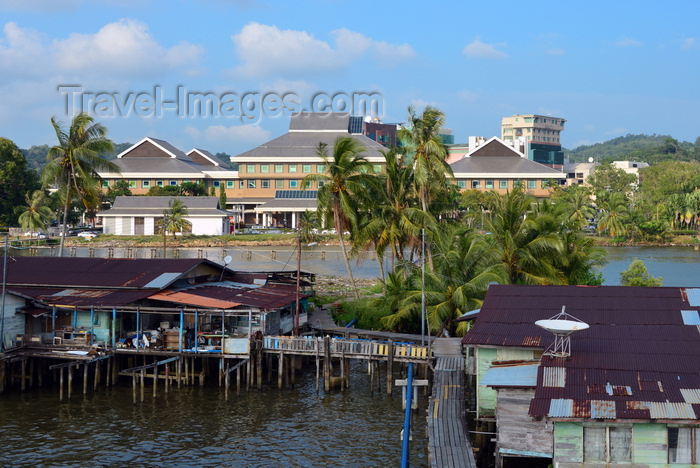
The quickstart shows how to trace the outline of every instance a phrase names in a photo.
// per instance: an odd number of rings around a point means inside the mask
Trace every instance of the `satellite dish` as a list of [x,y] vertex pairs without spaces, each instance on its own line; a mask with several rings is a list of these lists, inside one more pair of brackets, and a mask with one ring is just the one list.
[[551,357],[570,358],[571,354],[571,336],[574,332],[585,330],[589,328],[588,324],[570,315],[565,312],[565,305],[560,313],[549,319],[539,320],[534,324],[554,334],[555,338],[554,343],[547,352]]
[[551,319],[539,320],[535,322],[536,325],[547,330],[556,335],[566,335],[589,328],[589,325],[585,323],[571,320]]
[[232,257],[229,255],[228,255],[223,259],[224,265],[225,265],[229,264],[232,260]]
[[589,157],[588,160],[589,164],[590,163],[594,162],[594,158],[593,157]]

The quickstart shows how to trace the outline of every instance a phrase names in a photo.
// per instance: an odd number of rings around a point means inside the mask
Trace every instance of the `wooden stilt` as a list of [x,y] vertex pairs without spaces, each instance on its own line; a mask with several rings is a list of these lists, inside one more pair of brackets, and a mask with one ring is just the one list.
[[237,389],[236,387],[237,395],[240,395],[241,385],[241,367],[238,367],[236,371],[237,373],[237,378],[236,376],[237,382],[236,380]]
[[388,345],[387,368],[387,374],[386,378],[387,384],[387,395],[392,395],[393,375],[393,368],[394,346],[393,341],[389,339]]
[[144,403],[145,393],[145,370],[142,369],[140,372],[140,401]]
[[297,356],[292,354],[289,365],[289,372],[290,376],[289,380],[291,387],[291,388],[295,388],[295,380],[296,368]]
[[70,401],[72,394],[72,386],[73,370],[73,366],[69,366],[71,367],[68,367],[68,379],[67,388],[68,398]]
[[136,378],[136,373],[133,373],[132,376],[132,388],[133,400],[133,404],[136,405],[137,401],[136,384],[137,376]]
[[262,391],[262,384],[263,368],[262,364],[263,360],[262,341],[258,341],[256,344],[256,359],[257,381],[257,389]]
[[229,391],[229,387],[230,375],[227,367],[224,378],[225,388],[225,401],[228,401]]
[[157,394],[157,385],[159,372],[158,371],[158,367],[156,364],[153,369],[153,397],[156,398]]
[[59,401],[63,401],[63,393],[64,373],[64,368],[61,368],[58,370],[60,375],[59,389]]
[[184,359],[184,367],[185,381],[185,385],[189,385],[189,360],[186,356]]
[[101,361],[96,361],[95,364],[94,380],[93,385],[93,391],[96,391],[97,389],[98,384],[100,376],[100,373]]
[[21,370],[21,391],[25,391],[26,389],[26,366],[27,362],[26,358],[25,358],[21,360],[21,366],[20,364]]
[[345,366],[346,362],[344,356],[341,356],[340,363],[340,370],[341,376],[340,382],[341,391],[342,393],[345,389],[346,370]]
[[283,388],[284,372],[284,353],[280,352],[278,362],[278,388],[281,389]]
[[83,365],[83,395],[87,395],[88,383],[88,373],[89,371],[87,362],[86,361]]
[[330,361],[331,357],[330,348],[330,339],[327,335],[323,340],[324,362],[324,388],[325,392],[330,392],[331,370],[331,365]]
[[178,383],[178,389],[181,388],[182,378],[182,359],[179,359],[177,362],[176,378]]
[[271,353],[266,354],[267,375],[267,381],[268,383],[272,383],[272,361],[273,357]]
[[113,362],[112,362],[114,358],[110,356],[107,360],[106,381],[106,387],[109,388],[110,386],[111,381],[112,377],[112,373],[111,373]]

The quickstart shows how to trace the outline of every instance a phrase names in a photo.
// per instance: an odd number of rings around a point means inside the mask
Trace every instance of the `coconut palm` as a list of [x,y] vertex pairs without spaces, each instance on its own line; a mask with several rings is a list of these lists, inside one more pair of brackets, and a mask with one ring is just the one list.
[[[472,232],[468,227],[449,224],[444,224],[439,227],[440,235],[435,236],[434,249],[435,269],[425,269],[425,289],[426,319],[431,334],[463,335],[466,330],[466,324],[458,324],[453,321],[469,311],[480,307],[488,286],[492,282],[506,282],[503,269],[498,263],[498,252],[485,242],[483,237]],[[402,298],[396,312],[382,319],[383,325],[390,329],[415,331],[420,329],[423,291],[421,284],[420,271],[414,267],[414,273],[411,277],[412,288],[401,292]]]
[[557,199],[558,202],[563,203],[568,214],[569,221],[573,222],[578,229],[588,224],[588,220],[594,218],[595,214],[595,210],[592,204],[591,197],[591,191],[589,188],[577,185],[573,185],[563,190],[561,194]]
[[309,174],[302,180],[302,188],[308,187],[312,181],[323,182],[318,191],[318,209],[320,219],[326,219],[332,215],[334,227],[338,236],[349,277],[354,290],[355,298],[359,298],[349,261],[349,257],[343,235],[347,231],[352,231],[358,226],[358,204],[366,199],[366,184],[373,167],[364,156],[365,147],[356,140],[350,137],[340,137],[335,140],[332,150],[332,154],[328,154],[328,145],[320,142],[316,149],[316,154],[322,161],[326,169],[325,174]]
[[598,223],[598,232],[607,232],[612,237],[624,235],[626,228],[625,221],[625,216],[628,211],[628,203],[626,194],[617,192],[610,194],[609,198],[600,204],[600,208],[602,213]]
[[486,228],[491,234],[487,237],[489,241],[499,252],[499,261],[503,266],[508,281],[512,284],[562,284],[564,280],[561,272],[554,266],[554,258],[562,253],[562,246],[557,232],[556,221],[550,213],[532,213],[534,198],[527,194],[521,189],[516,189],[502,196],[492,191],[490,206],[492,213],[490,219],[486,219]]
[[157,221],[158,226],[161,230],[163,235],[163,258],[166,258],[166,236],[167,232],[171,232],[173,236],[173,239],[176,239],[176,233],[181,232],[185,229],[191,226],[191,224],[186,218],[188,215],[188,209],[182,200],[175,198],[169,202],[169,209],[163,210],[163,217]]
[[100,198],[100,183],[101,179],[97,171],[102,170],[119,173],[119,167],[111,161],[101,158],[100,154],[108,153],[113,150],[113,142],[106,137],[107,129],[101,124],[95,123],[93,118],[84,112],[75,115],[68,130],[62,129],[60,123],[53,116],[51,122],[58,139],[58,145],[51,147],[47,156],[48,162],[42,172],[42,182],[46,185],[54,185],[58,187],[63,208],[63,222],[59,252],[59,257],[63,254],[65,235],[67,226],[68,210],[73,200],[79,198],[87,209],[98,205]]
[[29,192],[25,195],[26,205],[18,208],[20,214],[18,220],[21,228],[33,232],[46,229],[47,224],[50,222],[53,212],[47,204],[46,193],[41,190],[37,190]]

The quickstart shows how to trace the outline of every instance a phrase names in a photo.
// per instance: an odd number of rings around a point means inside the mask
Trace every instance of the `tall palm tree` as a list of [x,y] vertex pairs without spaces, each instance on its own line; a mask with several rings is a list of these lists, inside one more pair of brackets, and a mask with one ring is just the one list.
[[27,229],[32,232],[41,230],[45,230],[47,225],[50,220],[53,213],[51,209],[47,204],[46,195],[44,191],[40,190],[29,192],[25,195],[26,205],[18,208],[20,214],[18,220],[22,229]]
[[628,200],[624,193],[616,192],[611,194],[607,199],[600,204],[600,208],[603,213],[598,222],[598,232],[608,232],[611,237],[615,237],[624,235],[626,226],[624,220],[628,210]]
[[51,122],[58,140],[58,144],[49,149],[47,157],[48,162],[42,172],[42,183],[46,186],[55,184],[59,189],[63,206],[63,223],[59,251],[59,256],[63,255],[65,236],[67,226],[68,210],[73,200],[79,198],[87,210],[99,203],[100,187],[100,177],[97,171],[102,170],[119,173],[119,166],[99,156],[114,150],[113,142],[106,137],[107,130],[102,124],[94,122],[93,118],[84,112],[75,115],[68,130],[64,130],[56,118],[52,117]]
[[309,174],[302,180],[302,188],[308,187],[312,181],[324,183],[318,190],[318,209],[320,219],[326,219],[332,215],[334,227],[338,236],[346,266],[356,299],[360,299],[349,262],[349,257],[343,236],[345,231],[354,231],[358,224],[358,206],[366,197],[366,184],[373,167],[364,156],[366,150],[364,146],[356,140],[350,137],[338,137],[333,144],[332,154],[328,154],[328,145],[320,142],[316,149],[316,154],[322,161],[326,170],[325,174]]
[[[443,112],[431,106],[427,106],[419,116],[414,107],[409,105],[408,111],[407,126],[400,129],[397,133],[398,138],[411,161],[414,169],[414,186],[423,211],[429,213],[430,203],[436,193],[448,185],[448,180],[454,176],[447,161],[448,151],[438,132],[445,125],[445,116]],[[432,268],[432,249],[429,242],[426,248],[427,264]]]
[[595,210],[592,204],[591,195],[591,190],[587,187],[577,185],[573,185],[563,190],[557,201],[564,203],[566,211],[568,212],[568,219],[575,224],[578,229],[583,227],[588,224],[588,219],[595,217]]

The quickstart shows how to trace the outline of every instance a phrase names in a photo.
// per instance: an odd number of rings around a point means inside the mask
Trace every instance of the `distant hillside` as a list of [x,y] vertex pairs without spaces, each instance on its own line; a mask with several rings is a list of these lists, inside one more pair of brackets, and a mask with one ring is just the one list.
[[700,146],[687,142],[679,142],[670,136],[666,135],[633,135],[628,135],[592,145],[584,145],[571,150],[564,149],[565,157],[571,162],[585,162],[592,158],[597,162],[608,162],[616,160],[631,160],[647,162],[652,164],[666,160],[700,160]]

